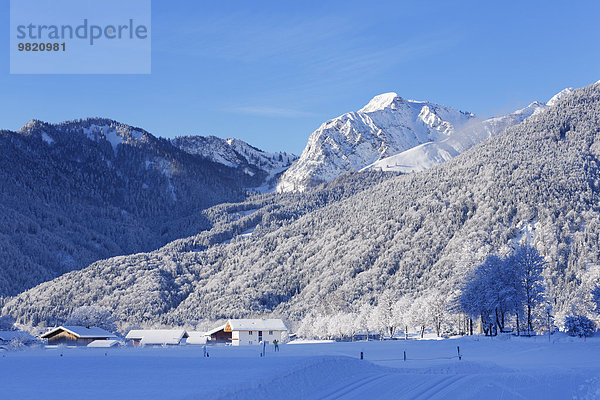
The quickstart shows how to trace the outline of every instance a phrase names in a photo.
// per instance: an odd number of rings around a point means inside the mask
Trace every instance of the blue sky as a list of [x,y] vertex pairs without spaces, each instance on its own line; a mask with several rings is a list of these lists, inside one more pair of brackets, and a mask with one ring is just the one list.
[[[377,94],[393,90],[403,97],[436,102],[487,117],[515,110],[535,100],[544,101],[565,87],[579,87],[600,80],[600,31],[597,20],[600,10],[600,1],[529,1],[525,2],[439,1],[420,2],[397,1],[369,3],[364,1],[232,1],[226,3],[176,0],[164,1],[154,0],[152,6],[152,75],[9,75],[8,28],[1,31],[5,51],[0,53],[0,128],[17,129],[32,118],[53,122],[93,116],[106,117],[137,126],[163,137],[191,134],[237,137],[265,150],[301,152],[310,133],[326,120],[361,107]],[[0,22],[9,25],[8,5],[6,1]]]

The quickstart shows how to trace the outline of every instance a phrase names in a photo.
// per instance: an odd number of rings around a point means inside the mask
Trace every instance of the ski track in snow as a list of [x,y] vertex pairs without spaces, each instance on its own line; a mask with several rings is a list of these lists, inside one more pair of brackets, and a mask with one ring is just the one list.
[[335,390],[330,394],[323,397],[323,400],[335,400],[347,398],[358,394],[358,392],[363,392],[371,387],[385,386],[385,384],[380,381],[390,377],[386,374],[381,375],[369,376],[354,382],[349,385],[345,385]]

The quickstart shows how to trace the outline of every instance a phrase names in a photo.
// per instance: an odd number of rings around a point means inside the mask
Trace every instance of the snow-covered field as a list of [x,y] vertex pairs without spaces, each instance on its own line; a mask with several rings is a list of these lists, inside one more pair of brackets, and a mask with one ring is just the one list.
[[[556,336],[550,344],[547,337],[528,338],[502,337],[491,338],[477,337],[444,340],[335,343],[314,343],[294,345],[282,345],[279,354],[268,349],[266,357],[260,357],[259,347],[209,347],[210,358],[202,358],[202,347],[186,346],[170,348],[64,349],[30,350],[0,353],[0,399],[7,399],[181,399],[373,399],[593,399],[600,398],[600,338],[584,339]],[[457,359],[457,346],[461,346],[462,360]],[[366,359],[359,360],[361,350]],[[402,360],[406,350],[407,361]]]

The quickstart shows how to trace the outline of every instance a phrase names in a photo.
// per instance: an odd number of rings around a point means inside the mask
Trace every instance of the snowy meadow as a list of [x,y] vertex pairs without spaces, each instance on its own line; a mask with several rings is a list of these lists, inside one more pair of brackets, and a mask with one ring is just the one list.
[[[285,344],[277,354],[268,347],[265,357],[260,356],[261,346],[238,347],[224,346],[209,346],[209,358],[204,358],[201,346],[99,349],[79,348],[31,349],[21,351],[0,353],[0,384],[3,399],[62,399],[72,397],[91,399],[215,399],[235,397],[239,399],[366,399],[384,396],[395,399],[595,399],[600,397],[600,338],[576,338],[555,334],[550,343],[547,336],[527,338],[504,335],[493,337],[476,336],[441,340],[410,340]],[[460,346],[461,360],[456,348]]]

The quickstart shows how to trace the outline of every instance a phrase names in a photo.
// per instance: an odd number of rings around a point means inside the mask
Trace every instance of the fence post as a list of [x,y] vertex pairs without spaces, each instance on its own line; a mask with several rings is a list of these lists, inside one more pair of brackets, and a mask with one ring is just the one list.
[[360,359],[363,360],[364,356],[363,357],[363,353],[361,350],[360,355]]
[[407,358],[406,355],[406,351],[403,352],[403,358],[405,362]]
[[461,347],[457,346],[458,358],[460,361],[462,358],[462,357],[460,353],[460,348]]

